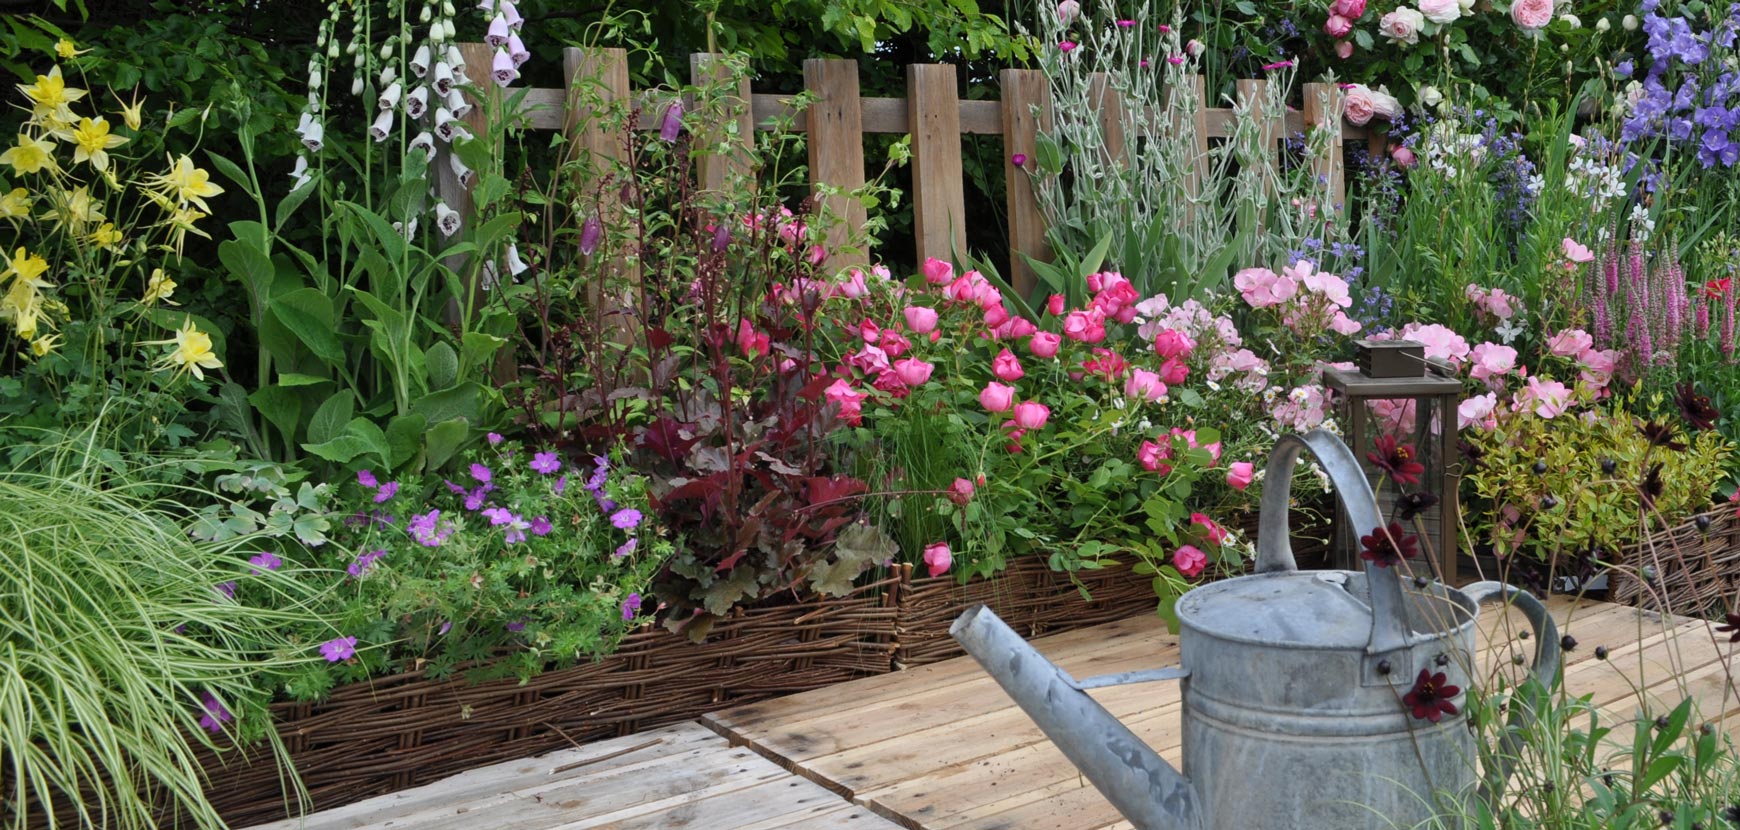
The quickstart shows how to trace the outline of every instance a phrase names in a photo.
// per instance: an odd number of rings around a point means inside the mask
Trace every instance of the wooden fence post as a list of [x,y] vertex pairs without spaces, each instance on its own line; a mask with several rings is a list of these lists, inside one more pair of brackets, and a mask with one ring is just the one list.
[[[1184,175],[1184,190],[1190,202],[1186,207],[1186,216],[1193,219],[1197,210],[1196,201],[1202,197],[1209,170],[1209,108],[1205,96],[1206,85],[1203,75],[1193,75],[1187,79],[1190,89],[1189,94],[1196,103],[1195,109],[1187,114],[1194,137],[1191,162]],[[1169,89],[1166,94],[1169,99],[1175,93]],[[1175,125],[1174,129],[1182,129],[1182,125]]]
[[[809,169],[812,186],[824,183],[844,191],[855,191],[865,183],[862,120],[857,62],[853,60],[805,59],[803,66],[806,89],[818,98],[807,112]],[[868,262],[867,254],[861,251],[848,253],[842,251],[852,237],[861,231],[867,219],[866,211],[862,203],[846,194],[819,201],[829,210],[835,221],[825,240],[811,240],[825,245],[830,265],[840,267]]]
[[1333,209],[1338,213],[1345,211],[1345,165],[1341,126],[1342,92],[1335,84],[1306,83],[1303,94],[1303,111],[1307,130],[1330,131],[1331,139],[1323,157],[1313,159],[1313,172],[1330,190]]
[[[723,100],[725,120],[700,125],[696,132],[697,144],[702,150],[699,160],[699,179],[704,190],[722,193],[731,177],[751,174],[754,143],[754,123],[751,111],[751,92],[749,78],[745,74],[737,79],[733,93]],[[705,53],[695,53],[690,56],[690,76],[693,86],[714,87],[729,80],[728,67],[722,56]],[[736,125],[734,134],[731,125]]]
[[[601,175],[614,171],[626,158],[626,148],[613,125],[603,120],[609,109],[630,102],[629,76],[626,50],[618,48],[588,48],[568,47],[563,50],[564,75],[567,86],[567,103],[563,131],[568,139],[568,160],[573,161],[585,154],[593,160],[593,171]],[[588,287],[589,305],[601,316],[595,323],[625,339],[632,326],[628,319],[613,308],[602,308],[606,301],[627,299],[603,297],[602,286],[594,284]],[[595,209],[604,227],[610,227],[622,220],[619,188],[603,187]],[[608,267],[624,274],[633,286],[639,284],[639,261],[631,268],[627,258],[618,255]],[[587,101],[594,101],[603,112],[593,112]],[[573,218],[582,224],[588,218],[583,214]]]
[[1090,82],[1089,100],[1098,110],[1098,122],[1101,127],[1108,164],[1123,167],[1125,159],[1124,108],[1120,93],[1112,86],[1108,73],[1093,73]]
[[917,265],[930,258],[951,261],[955,250],[966,253],[962,144],[956,67],[944,64],[910,64],[908,68],[908,120],[912,143],[912,173]]
[[1035,274],[1023,258],[1023,254],[1038,260],[1046,259],[1045,222],[1027,170],[1015,167],[1012,160],[1017,153],[1033,159],[1036,153],[1038,132],[1051,128],[1049,82],[1041,70],[1005,69],[999,73],[1002,96],[1003,129],[1005,142],[1006,206],[1009,227],[1010,269],[1009,281],[1017,293],[1024,297],[1030,296],[1037,280]]

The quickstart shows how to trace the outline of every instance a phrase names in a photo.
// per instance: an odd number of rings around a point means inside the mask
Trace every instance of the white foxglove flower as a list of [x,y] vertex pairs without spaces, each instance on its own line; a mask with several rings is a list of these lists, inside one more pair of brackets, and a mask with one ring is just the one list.
[[323,75],[320,68],[317,66],[311,69],[308,81],[308,86],[310,90],[319,90],[323,81]]
[[432,163],[437,151],[433,136],[428,131],[423,131],[413,138],[408,147],[413,150],[420,150],[426,154],[426,162]]
[[444,236],[451,237],[459,231],[461,226],[461,218],[458,212],[449,207],[443,202],[437,202],[435,208],[437,227]]
[[369,134],[377,143],[385,140],[391,132],[395,112],[391,109],[386,109],[379,113],[369,130]]
[[510,35],[506,48],[516,68],[522,65],[532,56],[517,33]]
[[436,132],[437,138],[444,142],[451,143],[462,138],[467,138],[472,136],[464,122],[456,119],[443,126],[437,127]]
[[395,44],[396,38],[390,38],[385,42],[383,42],[378,54],[380,61],[389,61],[392,57]]
[[455,118],[463,119],[474,107],[459,89],[454,89],[446,96],[445,105]]
[[416,217],[412,217],[409,222],[408,229],[404,222],[394,221],[392,225],[395,231],[408,241],[412,239],[415,235],[417,230],[418,220]]
[[446,48],[446,61],[451,67],[462,68],[466,63],[462,50],[455,44],[449,44]]
[[295,131],[300,135],[304,135],[309,127],[314,122],[313,113],[309,110],[304,110],[300,115],[298,125]]
[[[433,118],[436,129],[438,135],[441,135],[442,131],[448,129],[455,120],[451,111],[444,106],[438,106],[435,110]],[[452,139],[447,136],[441,136],[445,142]]]
[[428,44],[419,45],[412,58],[409,65],[410,72],[417,78],[422,78],[427,74],[430,63],[430,50]]
[[494,261],[487,260],[483,262],[479,279],[479,284],[482,289],[486,291],[493,291],[499,283],[499,273]]
[[302,137],[304,146],[311,152],[319,153],[324,148],[323,135],[323,125],[317,120],[311,120],[305,129],[299,131]]
[[423,24],[428,24],[432,18],[432,9],[428,6],[424,6],[419,15],[419,22]]
[[451,0],[444,0],[441,4],[442,13],[446,17],[452,17],[456,16],[455,8]]
[[429,35],[429,39],[431,43],[438,46],[446,42],[445,28],[439,20],[430,26]]
[[313,179],[308,171],[308,165],[306,156],[299,154],[289,176],[293,179],[291,191],[294,192],[307,184]]
[[446,40],[451,41],[455,39],[457,31],[456,25],[450,17],[442,21],[442,26],[444,30]]
[[523,24],[523,19],[512,0],[502,0],[500,7],[501,13],[505,16],[510,27],[516,32],[520,30]]
[[506,45],[511,32],[505,14],[497,13],[489,24],[488,31],[485,37],[485,42],[493,48],[499,48]]
[[510,243],[507,249],[505,257],[507,268],[510,274],[516,277],[526,271],[529,266],[521,259],[517,250],[517,244]]
[[451,67],[445,62],[437,62],[431,76],[436,94],[443,97],[447,95],[454,85],[454,77]]
[[505,88],[518,78],[519,73],[512,59],[505,50],[499,50],[494,54],[491,76],[497,85]]
[[398,106],[403,92],[401,83],[393,82],[380,94],[377,103],[378,110],[392,110]]
[[471,187],[476,180],[476,174],[462,162],[457,153],[448,155],[450,168],[460,183],[467,188]]
[[350,90],[351,95],[355,96],[359,96],[363,93],[364,83],[362,76],[360,73],[354,75]]
[[405,105],[406,113],[409,118],[421,118],[426,111],[429,92],[427,86],[418,86],[405,98]]
[[318,114],[321,110],[321,103],[320,96],[311,91],[308,95],[308,104],[307,111]]
[[378,85],[384,88],[395,83],[397,79],[397,73],[394,65],[389,64],[384,67],[379,76],[378,81]]

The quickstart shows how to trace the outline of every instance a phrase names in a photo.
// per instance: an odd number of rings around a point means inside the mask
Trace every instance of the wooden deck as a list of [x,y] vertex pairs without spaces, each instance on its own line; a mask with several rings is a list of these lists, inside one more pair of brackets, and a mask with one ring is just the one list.
[[[1130,827],[971,659],[963,658],[711,714],[700,721],[467,773],[433,785],[266,827],[273,830],[379,828],[564,828],[705,828],[712,830],[903,827],[918,830],[1107,830]],[[1729,643],[1705,622],[1663,618],[1619,606],[1557,599],[1550,605],[1563,631],[1579,642],[1566,661],[1567,688],[1623,719],[1634,718],[1642,700],[1655,712],[1691,694],[1703,715],[1732,734],[1740,730],[1740,704],[1728,667]],[[1177,642],[1157,619],[1143,617],[1045,638],[1035,646],[1077,677],[1177,664]],[[1095,690],[1094,697],[1175,764],[1180,757],[1179,696],[1177,684],[1152,683]],[[1493,672],[1514,671],[1512,656],[1531,654],[1534,643],[1520,638],[1521,616],[1489,607],[1482,619],[1483,665]],[[1608,660],[1594,659],[1595,647],[1607,646]]]

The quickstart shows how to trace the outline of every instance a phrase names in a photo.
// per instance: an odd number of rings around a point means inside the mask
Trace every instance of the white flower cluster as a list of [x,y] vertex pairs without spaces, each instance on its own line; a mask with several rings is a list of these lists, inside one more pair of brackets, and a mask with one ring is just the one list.
[[[471,135],[463,120],[475,106],[462,90],[471,85],[463,55],[456,41],[454,0],[422,0],[415,26],[410,21],[409,5],[419,0],[397,0],[398,32],[386,38],[377,51],[370,48],[370,4],[351,4],[351,30],[347,44],[335,33],[344,13],[337,0],[328,4],[329,17],[320,24],[315,49],[308,66],[308,100],[296,128],[306,152],[298,156],[292,172],[293,191],[311,183],[308,154],[320,154],[325,146],[325,116],[330,82],[336,74],[342,54],[352,57],[351,96],[373,95],[376,113],[367,131],[374,142],[385,142],[400,125],[412,136],[405,145],[408,152],[420,152],[428,163],[434,163],[440,146]],[[518,67],[531,57],[519,35],[523,19],[511,0],[480,0],[477,9],[491,16],[486,42],[496,50],[491,78],[504,88],[519,77]],[[432,206],[437,226],[447,237],[457,233],[462,222],[458,212],[438,201]],[[448,166],[462,184],[470,187],[476,176],[455,153],[447,153]],[[414,216],[408,225],[394,223],[407,238],[417,231]]]
[[1572,192],[1581,194],[1595,201],[1597,210],[1604,208],[1607,203],[1625,195],[1623,171],[1617,165],[1604,163],[1600,160],[1586,155],[1578,154],[1572,160],[1568,168],[1567,184]]

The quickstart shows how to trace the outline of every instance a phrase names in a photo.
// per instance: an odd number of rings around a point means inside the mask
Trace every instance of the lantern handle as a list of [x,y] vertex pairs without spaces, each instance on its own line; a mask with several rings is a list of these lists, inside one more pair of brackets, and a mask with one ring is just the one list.
[[[1263,493],[1260,501],[1256,570],[1257,574],[1298,570],[1292,550],[1288,517],[1293,474],[1300,455],[1308,449],[1328,475],[1353,528],[1369,530],[1383,526],[1374,494],[1353,452],[1334,434],[1318,428],[1303,435],[1289,434],[1278,439],[1265,468]],[[1371,598],[1372,632],[1367,654],[1377,655],[1406,649],[1410,640],[1406,626],[1403,595],[1396,569],[1368,561],[1364,567]]]

